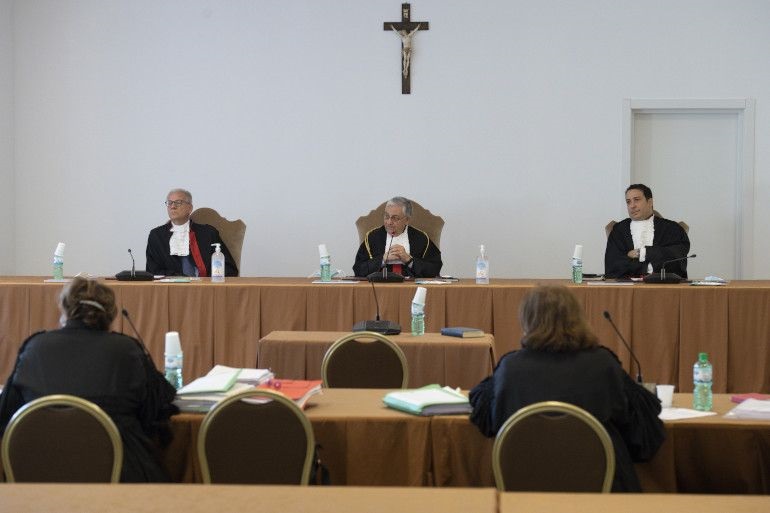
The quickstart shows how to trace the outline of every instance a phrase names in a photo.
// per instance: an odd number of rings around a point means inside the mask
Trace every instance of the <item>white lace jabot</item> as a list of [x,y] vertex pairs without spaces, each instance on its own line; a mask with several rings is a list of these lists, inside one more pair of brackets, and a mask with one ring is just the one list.
[[189,233],[190,225],[189,219],[185,224],[179,225],[172,224],[170,230],[172,233],[169,243],[170,247],[170,255],[187,256],[189,255]]

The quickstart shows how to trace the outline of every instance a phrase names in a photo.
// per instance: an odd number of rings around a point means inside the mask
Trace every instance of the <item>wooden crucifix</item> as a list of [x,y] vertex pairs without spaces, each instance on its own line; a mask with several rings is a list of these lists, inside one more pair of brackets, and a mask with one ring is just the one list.
[[414,22],[410,20],[410,4],[404,2],[401,7],[401,13],[402,17],[401,22],[384,22],[384,30],[389,31],[394,31],[400,37],[402,50],[401,56],[402,94],[410,94],[411,73],[412,37],[420,30],[429,30],[429,22]]

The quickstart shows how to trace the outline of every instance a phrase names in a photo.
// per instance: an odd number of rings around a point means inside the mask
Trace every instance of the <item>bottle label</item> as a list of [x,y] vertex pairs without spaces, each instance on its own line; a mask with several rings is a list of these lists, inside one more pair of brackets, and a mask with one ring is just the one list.
[[712,381],[712,367],[701,367],[695,366],[693,373],[694,382],[705,383]]
[[165,355],[165,369],[174,369],[181,368],[183,363],[183,355]]

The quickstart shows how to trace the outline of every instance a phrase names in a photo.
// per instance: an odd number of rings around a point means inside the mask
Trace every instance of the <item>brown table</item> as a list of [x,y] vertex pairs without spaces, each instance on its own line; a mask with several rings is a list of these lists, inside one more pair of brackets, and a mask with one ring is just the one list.
[[[495,335],[495,354],[499,356],[518,346],[521,330],[516,317],[519,304],[526,292],[539,283],[567,285],[583,304],[589,321],[603,343],[615,351],[629,370],[631,360],[602,314],[608,309],[637,354],[647,381],[675,384],[680,391],[691,391],[692,367],[699,351],[708,351],[714,364],[714,391],[723,392],[770,391],[770,281],[735,281],[724,287],[695,287],[687,285],[574,285],[565,280],[494,280],[488,285],[476,285],[470,279],[447,285],[427,285],[426,332],[437,332],[444,326],[473,326]],[[275,330],[308,331],[346,331],[357,321],[373,318],[375,306],[369,283],[322,285],[298,278],[228,278],[225,284],[214,284],[207,280],[183,284],[109,281],[116,293],[119,306],[129,310],[157,363],[161,366],[165,331],[179,330],[185,352],[184,375],[187,381],[205,373],[216,363],[238,367],[252,366],[256,358],[256,341]],[[0,279],[0,375],[8,375],[21,342],[35,330],[56,328],[59,316],[55,303],[62,284],[45,284],[42,277],[4,277]],[[381,317],[409,326],[411,300],[416,286],[413,282],[377,285]],[[130,329],[119,317],[112,328],[130,333]]]
[[770,498],[759,496],[738,496],[647,494],[603,494],[531,493],[516,493],[507,492],[498,494],[499,513],[573,513],[594,512],[599,513],[608,512],[639,513],[662,512],[693,513],[764,513],[770,510]]
[[[330,470],[332,483],[336,485],[386,486],[494,487],[491,459],[492,439],[483,437],[465,416],[417,417],[386,408],[381,400],[385,392],[378,390],[325,389],[322,395],[314,396],[306,413],[313,426],[317,442],[322,445],[321,457]],[[697,419],[666,422],[667,440],[652,461],[636,466],[644,491],[651,492],[724,493],[770,493],[770,421],[728,420],[720,416],[734,406],[727,395],[716,395],[714,401],[716,416]],[[165,461],[175,481],[201,482],[195,445],[202,414],[182,414],[173,419],[174,443],[166,450]],[[675,406],[690,406],[691,394],[675,394]]]
[[371,513],[423,513],[429,511],[440,511],[446,513],[497,513],[497,493],[494,489],[458,490],[427,488],[388,488],[215,485],[133,484],[1,484],[0,489],[0,508],[4,511],[18,513],[150,513],[165,512],[210,513],[216,511],[232,511],[237,512],[268,511],[280,513],[337,513],[365,511]]
[[[413,388],[435,383],[469,389],[491,373],[495,362],[494,349],[494,336],[488,335],[477,338],[460,338],[443,336],[439,333],[427,333],[422,336],[412,336],[409,332],[389,337],[404,351],[409,367],[409,386]],[[277,377],[293,379],[321,379],[321,366],[324,355],[333,342],[350,332],[274,331],[259,340],[257,352],[257,368],[271,368]]]

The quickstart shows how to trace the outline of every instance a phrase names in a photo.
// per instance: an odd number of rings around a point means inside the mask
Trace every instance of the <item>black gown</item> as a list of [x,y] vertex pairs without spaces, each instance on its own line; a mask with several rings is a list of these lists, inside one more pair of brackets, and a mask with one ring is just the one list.
[[[429,278],[438,276],[442,266],[441,253],[437,246],[430,240],[426,233],[413,227],[409,226],[407,232],[410,248],[410,254],[413,259],[412,266],[402,265],[402,275],[418,278]],[[380,270],[384,254],[388,250],[385,246],[387,238],[387,230],[382,226],[368,232],[358,250],[353,268],[355,276],[364,277],[373,272]],[[392,270],[392,266],[388,264],[388,270]]]
[[[150,231],[146,250],[146,271],[155,275],[178,276],[183,275],[182,256],[170,255],[171,221],[157,227]],[[195,232],[198,247],[207,271],[207,276],[211,276],[211,256],[214,251],[212,244],[221,243],[221,250],[225,257],[225,276],[238,276],[239,272],[231,254],[229,250],[222,240],[218,231],[210,225],[194,223],[190,220],[190,230]]]
[[565,402],[581,407],[593,415],[604,425],[613,442],[616,458],[616,467],[612,491],[640,492],[640,485],[633,466],[633,461],[646,461],[652,457],[665,438],[663,424],[657,417],[661,409],[657,398],[632,380],[622,368],[616,356],[608,348],[598,347],[574,352],[549,352],[524,349],[508,353],[502,357],[492,375],[484,380],[470,392],[470,401],[473,407],[471,419],[485,436],[494,437],[507,419],[520,408],[542,401],[552,400]]
[[138,341],[123,334],[88,328],[79,321],[71,319],[63,329],[34,334],[24,342],[19,352],[14,369],[0,396],[0,435],[4,432],[11,417],[23,404],[43,396],[53,394],[67,394],[81,397],[97,404],[112,418],[121,434],[124,453],[121,482],[166,482],[170,480],[157,455],[158,445],[170,442],[169,417],[179,411],[172,403],[177,392],[156,369]]
[[[608,237],[605,254],[605,276],[609,278],[624,278],[630,276],[639,276],[648,274],[648,264],[652,264],[654,272],[659,272],[663,262],[686,256],[690,248],[690,241],[684,229],[676,222],[656,216],[653,220],[654,226],[653,246],[646,246],[646,260],[642,262],[628,257],[628,252],[634,248],[630,227],[631,219],[629,218],[615,224]],[[687,278],[687,260],[666,264],[666,271],[677,274],[683,278]]]

